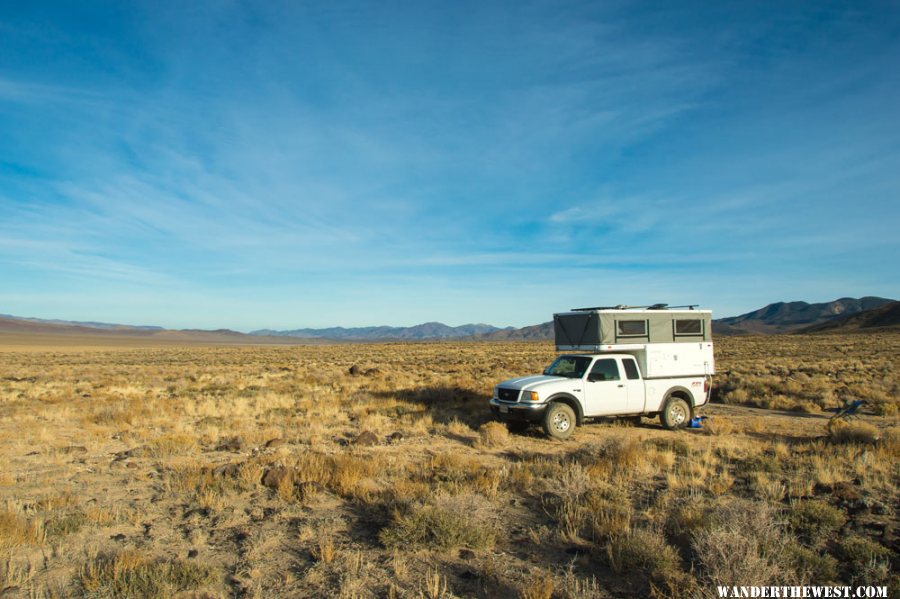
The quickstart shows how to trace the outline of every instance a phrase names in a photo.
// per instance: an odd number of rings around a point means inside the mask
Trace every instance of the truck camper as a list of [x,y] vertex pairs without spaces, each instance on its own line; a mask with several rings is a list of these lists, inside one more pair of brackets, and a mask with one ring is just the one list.
[[542,374],[511,379],[496,385],[490,404],[493,413],[513,430],[523,430],[533,424],[540,424],[550,437],[568,439],[575,427],[592,418],[658,416],[666,428],[675,429],[687,426],[697,408],[707,403],[714,369],[711,311],[689,306],[670,307],[664,303],[649,306],[624,306],[581,308],[555,314],[553,319],[556,349],[561,353]]

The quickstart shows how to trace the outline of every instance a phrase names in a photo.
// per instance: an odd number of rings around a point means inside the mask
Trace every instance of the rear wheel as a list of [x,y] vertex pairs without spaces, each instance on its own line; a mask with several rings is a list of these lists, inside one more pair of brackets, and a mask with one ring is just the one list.
[[543,422],[543,427],[546,434],[554,439],[564,440],[570,437],[576,425],[576,418],[575,413],[571,407],[563,403],[555,402],[550,405],[546,410]]
[[691,418],[691,408],[685,399],[677,396],[671,395],[667,399],[663,410],[660,415],[661,422],[667,429],[671,430],[683,428],[688,424]]

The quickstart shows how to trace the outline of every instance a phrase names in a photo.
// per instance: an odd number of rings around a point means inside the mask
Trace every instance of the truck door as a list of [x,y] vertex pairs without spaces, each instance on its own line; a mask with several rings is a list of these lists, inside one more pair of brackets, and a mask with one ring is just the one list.
[[625,384],[628,396],[627,403],[628,412],[634,414],[642,413],[645,409],[646,393],[645,384],[641,377],[637,363],[633,358],[627,357],[621,359],[625,374]]
[[622,379],[617,358],[598,358],[593,364],[586,377],[584,386],[585,406],[585,416],[595,416],[624,414],[628,413],[628,395],[625,383]]

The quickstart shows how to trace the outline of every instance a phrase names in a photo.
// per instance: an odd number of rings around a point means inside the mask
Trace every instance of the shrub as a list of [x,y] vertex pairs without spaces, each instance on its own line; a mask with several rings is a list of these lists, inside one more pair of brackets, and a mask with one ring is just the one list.
[[50,519],[45,525],[46,532],[49,537],[61,537],[78,532],[87,522],[87,516],[81,511],[70,511]]
[[883,546],[867,538],[857,535],[853,535],[842,540],[838,546],[838,556],[841,560],[850,581],[871,584],[886,582],[889,571],[889,563],[890,551]]
[[607,545],[607,555],[610,567],[618,574],[636,573],[645,593],[655,586],[670,589],[678,588],[684,581],[685,575],[681,568],[678,555],[675,549],[667,544],[663,536],[659,531],[648,529],[635,529],[627,534],[612,537]]
[[791,581],[790,573],[786,573],[783,567],[787,538],[772,508],[764,502],[736,501],[730,505],[722,506],[714,514],[715,520],[692,535],[692,547],[702,569],[704,577],[711,583],[710,588],[720,585],[730,586],[739,585],[769,585]]
[[502,423],[494,421],[483,424],[479,429],[479,441],[482,446],[487,447],[502,447],[508,444],[509,438],[509,432],[506,426]]
[[570,463],[563,467],[562,473],[553,482],[553,492],[545,494],[542,498],[542,503],[545,513],[556,521],[560,526],[563,533],[570,538],[577,537],[586,522],[587,510],[584,502],[589,488],[590,480],[584,469],[578,463]]
[[401,516],[393,523],[380,531],[379,538],[386,547],[400,549],[412,547],[424,547],[448,550],[463,547],[481,549],[493,546],[495,535],[493,528],[481,514],[473,498],[458,497],[451,501],[446,500],[437,505],[426,505],[413,510],[408,514]]
[[824,585],[838,581],[837,562],[835,558],[827,554],[820,554],[815,550],[795,544],[788,548],[789,563],[797,575],[796,583]]
[[219,577],[218,572],[212,567],[182,560],[152,560],[134,552],[127,551],[115,555],[99,557],[82,567],[79,577],[80,584],[85,592],[97,596],[106,596],[120,598],[169,598],[177,592],[193,590],[216,583]]
[[593,489],[585,495],[585,505],[591,519],[591,527],[595,539],[606,539],[610,537],[625,534],[630,531],[633,512],[632,501],[626,492],[619,488],[610,486]]
[[817,546],[822,544],[846,522],[846,517],[842,511],[821,500],[805,500],[796,502],[792,505],[789,516],[789,521],[796,534],[803,542]]

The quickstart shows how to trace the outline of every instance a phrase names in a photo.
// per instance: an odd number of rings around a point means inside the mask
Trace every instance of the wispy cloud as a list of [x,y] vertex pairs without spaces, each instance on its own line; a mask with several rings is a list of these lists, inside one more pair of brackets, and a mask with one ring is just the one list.
[[[59,297],[96,284],[108,298],[126,297],[145,314],[162,313],[168,297],[182,297],[183,326],[207,318],[210,325],[243,327],[348,323],[340,316],[365,305],[374,322],[392,323],[431,310],[426,319],[481,320],[525,325],[566,303],[658,299],[684,286],[704,295],[679,300],[750,309],[765,294],[776,300],[785,280],[817,293],[897,293],[878,287],[893,267],[882,255],[895,248],[900,87],[888,58],[899,48],[878,8],[865,6],[854,15],[786,8],[774,22],[750,6],[729,14],[707,4],[650,11],[630,4],[420,5],[399,8],[340,3],[324,7],[203,3],[190,8],[165,2],[143,7],[132,21],[101,14],[87,24],[25,12],[3,30],[11,36],[0,88],[0,258],[8,312],[34,307],[19,300],[35,282]],[[823,258],[856,268],[843,287],[823,266]],[[220,297],[217,312],[203,308],[209,297]],[[134,288],[144,289],[144,301],[134,301]]]

